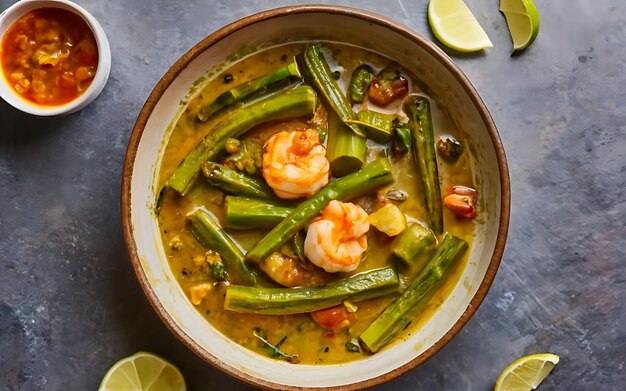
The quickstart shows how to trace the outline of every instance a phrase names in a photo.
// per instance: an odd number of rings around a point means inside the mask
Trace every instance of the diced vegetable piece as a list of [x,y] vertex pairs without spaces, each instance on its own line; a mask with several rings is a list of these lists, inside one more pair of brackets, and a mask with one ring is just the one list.
[[405,264],[409,265],[415,262],[418,256],[428,247],[435,243],[436,240],[434,235],[431,231],[419,224],[411,224],[400,237],[395,246],[393,252],[393,254]]
[[385,295],[397,290],[399,282],[395,269],[391,266],[362,273],[319,287],[277,288],[266,288],[231,285],[227,287],[224,303],[224,309],[238,312],[259,314],[280,315],[312,312],[338,305],[344,300],[349,298],[354,301],[364,300]]
[[188,217],[191,225],[192,231],[198,240],[207,248],[219,253],[227,269],[229,275],[234,283],[245,285],[256,285],[256,277],[246,265],[244,256],[240,249],[233,241],[220,227],[211,215],[206,211],[202,209],[197,209]]
[[370,192],[393,181],[390,162],[385,158],[380,158],[368,164],[358,171],[342,178],[331,182],[316,194],[303,202],[285,219],[279,224],[252,249],[246,255],[246,259],[255,263],[259,263],[295,235],[305,224],[318,215],[321,210],[332,200],[344,200]]
[[405,216],[395,204],[388,204],[383,207],[369,216],[371,225],[381,232],[382,232],[389,236],[395,236],[401,233],[405,230],[407,225]]
[[443,233],[443,210],[437,163],[435,153],[435,145],[433,128],[429,101],[424,97],[416,95],[411,95],[405,101],[403,107],[405,112],[409,118],[408,125],[412,132],[413,150],[413,154],[418,167],[426,205],[426,209],[431,227],[436,234]]
[[190,300],[193,305],[200,305],[205,296],[210,293],[213,288],[213,283],[200,283],[189,288]]
[[467,219],[465,220],[473,219],[476,215],[477,191],[471,188],[463,186],[454,186],[448,191],[448,195],[444,199],[444,205],[455,214],[458,219]]
[[301,86],[294,89],[271,96],[265,99],[251,104],[235,112],[229,117],[217,125],[183,161],[178,167],[167,183],[182,195],[188,191],[198,174],[203,163],[216,157],[224,148],[227,139],[238,137],[253,127],[262,123],[277,120],[313,115],[316,107],[316,94],[309,86]]
[[276,205],[263,200],[252,199],[243,197],[228,196],[225,198],[226,220],[226,227],[236,229],[247,229],[270,228],[274,227],[290,214],[294,209],[290,207]]
[[356,135],[333,113],[329,113],[328,124],[328,140],[326,156],[329,161],[331,173],[335,177],[342,177],[361,169],[365,160],[366,146],[366,139]]
[[372,78],[373,70],[369,65],[365,64],[361,64],[353,71],[350,84],[348,90],[348,96],[351,102],[356,103],[361,103],[364,101],[368,86]]
[[361,342],[372,352],[376,352],[408,325],[415,317],[420,308],[419,303],[429,292],[439,286],[447,271],[452,265],[463,253],[467,247],[467,242],[447,232],[440,246],[429,262],[397,300],[393,302],[385,310],[360,336]]
[[231,169],[223,165],[207,161],[202,166],[202,172],[204,176],[211,185],[229,194],[243,196],[247,196],[264,199],[275,199],[274,193],[270,187],[261,179],[249,177]]
[[319,44],[309,44],[303,54],[297,57],[302,72],[306,81],[312,85],[325,99],[338,116],[357,136],[362,137],[366,136],[365,132],[358,125],[345,123],[346,120],[356,120],[357,118],[348,100],[339,87],[337,83],[333,78],[325,58],[320,49]]
[[437,143],[437,150],[439,154],[446,162],[450,163],[454,163],[458,160],[460,156],[463,151],[463,146],[458,140],[451,136],[447,136],[447,137],[439,139]]
[[390,70],[385,70],[371,81],[368,91],[368,96],[371,101],[380,106],[385,106],[397,98],[404,96],[408,91],[408,80],[401,75],[398,69],[394,69]]
[[[296,62],[294,58],[292,62],[270,73],[251,80],[221,94],[215,101],[201,109],[197,116],[200,121],[205,122],[215,113],[221,109],[231,105],[253,94],[263,90],[275,83],[293,78],[302,78]],[[225,82],[231,82],[233,78],[231,74],[229,79],[225,78]]]
[[311,315],[314,321],[321,327],[325,329],[337,331],[350,327],[356,319],[356,314],[349,312],[343,304],[318,311],[311,312]]
[[412,139],[411,130],[407,124],[401,124],[394,129],[395,137],[394,148],[394,152],[402,154],[408,152],[411,148],[412,143]]

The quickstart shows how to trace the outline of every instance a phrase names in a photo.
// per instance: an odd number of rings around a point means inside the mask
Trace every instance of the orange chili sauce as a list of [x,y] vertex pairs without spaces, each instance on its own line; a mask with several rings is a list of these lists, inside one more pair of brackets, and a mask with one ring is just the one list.
[[67,10],[56,8],[42,8],[29,12],[13,23],[6,32],[0,45],[0,59],[2,72],[7,83],[16,93],[29,102],[45,106],[58,106],[72,101],[81,95],[90,85],[96,72],[98,63],[98,50],[93,32],[83,18]]

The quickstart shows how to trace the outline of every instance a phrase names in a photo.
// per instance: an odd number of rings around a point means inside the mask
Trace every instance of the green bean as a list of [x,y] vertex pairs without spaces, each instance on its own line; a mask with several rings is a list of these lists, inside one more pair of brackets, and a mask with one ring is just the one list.
[[253,94],[267,90],[272,90],[272,86],[276,83],[302,77],[298,68],[295,58],[292,62],[270,73],[246,82],[223,93],[216,98],[216,100],[201,109],[196,117],[202,122],[207,121],[214,113],[243,99]]
[[331,182],[316,194],[302,203],[285,219],[279,224],[252,249],[246,255],[246,259],[255,263],[259,263],[295,235],[305,224],[318,215],[321,210],[332,200],[343,200],[367,193],[389,183],[393,182],[393,177],[389,161],[385,158],[380,158],[364,166],[361,170]]
[[241,229],[255,229],[272,228],[278,224],[292,212],[294,208],[275,205],[264,200],[260,200],[241,197],[228,196],[225,198],[226,220],[226,225],[228,228]]
[[437,287],[452,265],[467,248],[467,242],[447,232],[441,244],[428,263],[399,298],[392,302],[359,337],[362,343],[372,352],[376,352],[408,325],[417,315],[420,308],[419,303],[427,294]]
[[225,143],[228,138],[237,138],[253,127],[269,121],[313,115],[316,107],[316,94],[309,86],[301,86],[294,89],[277,94],[260,101],[251,104],[235,112],[229,117],[217,125],[183,161],[177,168],[168,181],[168,185],[183,195],[190,189],[204,162],[212,159],[220,153],[224,148]]
[[305,313],[327,308],[340,304],[345,300],[358,301],[382,296],[397,291],[399,282],[397,274],[393,267],[387,267],[362,273],[319,287],[273,288],[249,287],[232,285],[227,287],[224,303],[224,309],[237,312],[261,314],[278,315]]
[[245,265],[245,258],[242,252],[233,240],[223,231],[215,220],[214,216],[210,215],[206,210],[200,209],[196,209],[188,218],[191,225],[192,231],[200,243],[202,243],[207,249],[215,251],[219,253],[227,270],[232,282],[245,285],[256,285],[256,277],[250,269]]
[[348,100],[339,87],[337,83],[333,78],[328,65],[320,49],[319,44],[309,44],[303,54],[298,56],[299,65],[305,79],[309,83],[324,97],[333,110],[346,125],[359,137],[366,137],[366,135],[359,125],[345,123],[346,120],[356,120],[357,118]]
[[404,110],[409,118],[408,125],[412,132],[413,152],[418,168],[426,204],[426,209],[431,227],[436,234],[442,233],[443,229],[443,210],[437,163],[436,159],[434,135],[431,113],[429,101],[424,97],[416,95],[408,96],[403,105]]
[[263,181],[257,178],[249,177],[241,173],[220,164],[206,161],[202,166],[202,172],[204,176],[210,184],[228,194],[254,197],[264,199],[275,199],[274,191]]

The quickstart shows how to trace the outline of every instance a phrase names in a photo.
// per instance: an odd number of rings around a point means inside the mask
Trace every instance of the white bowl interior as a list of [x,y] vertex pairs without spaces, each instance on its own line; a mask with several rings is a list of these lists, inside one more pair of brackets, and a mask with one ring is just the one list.
[[94,35],[98,49],[99,56],[98,61],[98,68],[92,82],[85,92],[74,100],[60,106],[41,106],[21,98],[8,84],[7,78],[0,72],[0,97],[17,109],[38,116],[54,116],[73,113],[83,108],[94,100],[103,89],[109,77],[111,65],[111,55],[109,43],[106,34],[97,20],[86,10],[73,2],[65,0],[23,0],[14,4],[0,14],[0,39],[11,26],[16,21],[27,13],[36,9],[48,7],[53,8],[58,8],[70,11],[82,17],[90,27]]
[[[160,302],[182,331],[208,352],[227,365],[262,380],[283,385],[310,387],[323,387],[343,385],[367,380],[389,372],[407,363],[432,346],[455,324],[469,305],[484,277],[494,249],[499,226],[501,194],[500,179],[494,146],[484,123],[469,95],[454,76],[428,51],[406,36],[383,26],[350,16],[319,12],[282,16],[252,24],[227,36],[195,58],[169,86],[156,105],[148,120],[139,144],[132,172],[130,205],[132,230],[142,268]],[[155,202],[156,180],[164,146],[171,130],[170,124],[180,115],[179,101],[188,99],[193,82],[214,68],[224,63],[227,57],[242,47],[253,47],[268,42],[284,42],[284,36],[295,41],[314,38],[342,42],[373,49],[399,62],[415,73],[428,85],[456,122],[461,124],[472,140],[473,165],[476,183],[481,190],[486,207],[482,221],[476,223],[475,240],[467,265],[459,281],[449,296],[424,327],[412,334],[406,342],[396,344],[364,360],[346,364],[319,366],[301,365],[297,366],[263,357],[244,348],[226,338],[196,311],[178,285],[166,259],[157,224],[152,208]]]

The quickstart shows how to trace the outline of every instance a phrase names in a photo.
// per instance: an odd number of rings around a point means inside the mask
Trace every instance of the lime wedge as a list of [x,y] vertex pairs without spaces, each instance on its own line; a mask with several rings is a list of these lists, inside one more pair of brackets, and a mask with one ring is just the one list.
[[539,14],[532,0],[501,0],[500,5],[500,10],[505,16],[512,39],[514,47],[514,51],[519,51],[523,50],[532,44],[538,34],[540,23]]
[[186,391],[186,387],[184,379],[179,370],[173,365],[162,358],[153,354],[144,352],[140,352],[116,362],[108,371],[101,382],[98,391]]
[[489,38],[469,9],[462,0],[430,0],[428,8],[428,15],[429,23],[434,34],[443,44],[455,50],[463,52],[473,52],[492,47],[493,45]]
[[502,372],[497,380],[494,391],[526,391],[535,390],[548,375],[559,361],[559,356],[548,353],[543,353],[539,354],[534,354],[523,357],[515,361],[511,364]]

